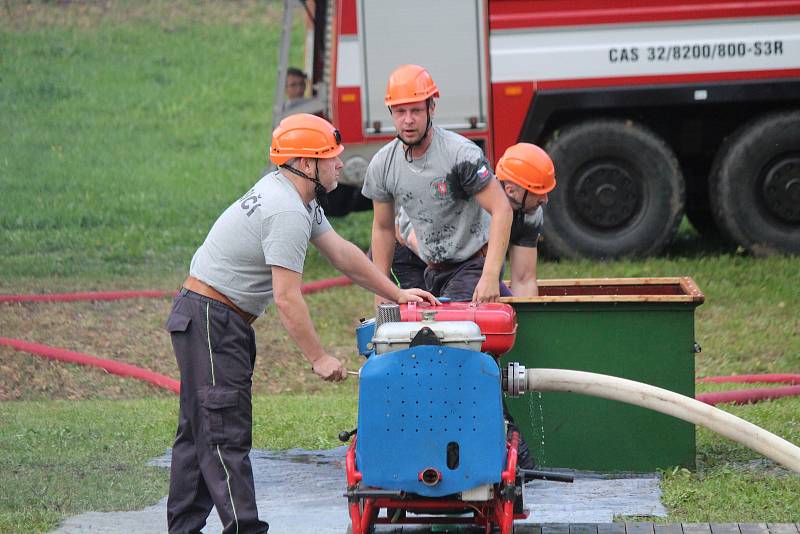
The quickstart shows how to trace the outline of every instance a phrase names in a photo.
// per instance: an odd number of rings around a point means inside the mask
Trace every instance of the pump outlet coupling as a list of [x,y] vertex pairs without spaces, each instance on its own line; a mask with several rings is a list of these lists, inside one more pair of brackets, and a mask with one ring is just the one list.
[[440,482],[442,477],[441,472],[436,469],[432,467],[428,467],[423,470],[418,474],[418,478],[421,482],[427,486],[434,486]]
[[510,397],[515,398],[519,397],[527,392],[527,387],[528,381],[525,367],[517,362],[510,362],[505,370],[501,371],[502,381],[502,390]]

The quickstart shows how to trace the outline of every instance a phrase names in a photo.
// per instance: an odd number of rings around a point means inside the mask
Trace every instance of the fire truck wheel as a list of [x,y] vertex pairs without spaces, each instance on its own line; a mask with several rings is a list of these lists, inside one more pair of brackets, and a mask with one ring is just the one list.
[[710,176],[710,195],[713,214],[726,237],[756,255],[779,253],[800,254],[800,110],[767,114],[753,120],[741,127],[724,141],[715,159]]
[[551,193],[545,216],[543,251],[549,255],[574,258],[614,258],[624,256],[645,256],[657,253],[673,239],[684,213],[685,197],[685,184],[676,156],[664,140],[643,125],[624,120],[604,119],[574,123],[554,132],[544,147],[555,163],[557,186]]

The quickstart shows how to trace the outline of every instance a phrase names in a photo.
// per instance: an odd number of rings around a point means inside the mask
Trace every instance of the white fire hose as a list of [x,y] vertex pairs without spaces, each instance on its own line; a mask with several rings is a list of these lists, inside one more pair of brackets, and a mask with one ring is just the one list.
[[756,451],[795,472],[800,474],[800,448],[784,439],[738,417],[707,404],[665,389],[634,381],[596,373],[557,369],[527,369],[517,363],[510,363],[503,377],[503,387],[510,396],[516,396],[533,391],[541,392],[552,391],[576,393],[618,401],[654,410],[704,427]]

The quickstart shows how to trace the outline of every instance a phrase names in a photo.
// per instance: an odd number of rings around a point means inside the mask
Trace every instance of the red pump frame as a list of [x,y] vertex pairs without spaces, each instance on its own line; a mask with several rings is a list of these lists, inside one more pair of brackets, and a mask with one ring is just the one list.
[[[514,519],[525,519],[528,513],[514,514],[514,499],[502,497],[501,489],[516,486],[516,477],[519,436],[517,432],[513,432],[511,438],[507,443],[507,461],[506,468],[501,474],[501,481],[495,492],[493,499],[486,501],[476,501],[472,502],[450,499],[425,498],[419,497],[408,499],[367,497],[358,499],[352,499],[349,503],[349,513],[351,518],[353,534],[368,534],[373,524],[388,524],[393,523],[389,518],[379,518],[378,514],[381,508],[390,508],[415,512],[438,511],[458,509],[471,510],[476,514],[471,518],[439,516],[431,517],[424,516],[411,518],[405,517],[395,521],[394,524],[471,524],[484,527],[487,534],[491,533],[494,524],[499,527],[501,534],[511,534]],[[362,479],[362,473],[357,470],[355,456],[356,437],[354,437],[347,451],[345,464],[348,490],[356,490]]]

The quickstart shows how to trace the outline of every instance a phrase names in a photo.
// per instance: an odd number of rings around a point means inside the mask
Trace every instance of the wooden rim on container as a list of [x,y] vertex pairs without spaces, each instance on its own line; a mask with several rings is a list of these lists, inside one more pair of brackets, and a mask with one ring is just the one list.
[[[499,302],[512,304],[517,303],[561,303],[584,302],[607,303],[634,302],[704,303],[704,296],[692,278],[686,277],[611,278],[555,279],[546,279],[538,280],[538,288],[567,287],[604,288],[616,286],[679,286],[683,294],[643,294],[639,295],[631,294],[618,295],[610,294],[582,295],[548,295],[533,297],[500,297]],[[510,282],[506,280],[506,284],[510,286]]]

